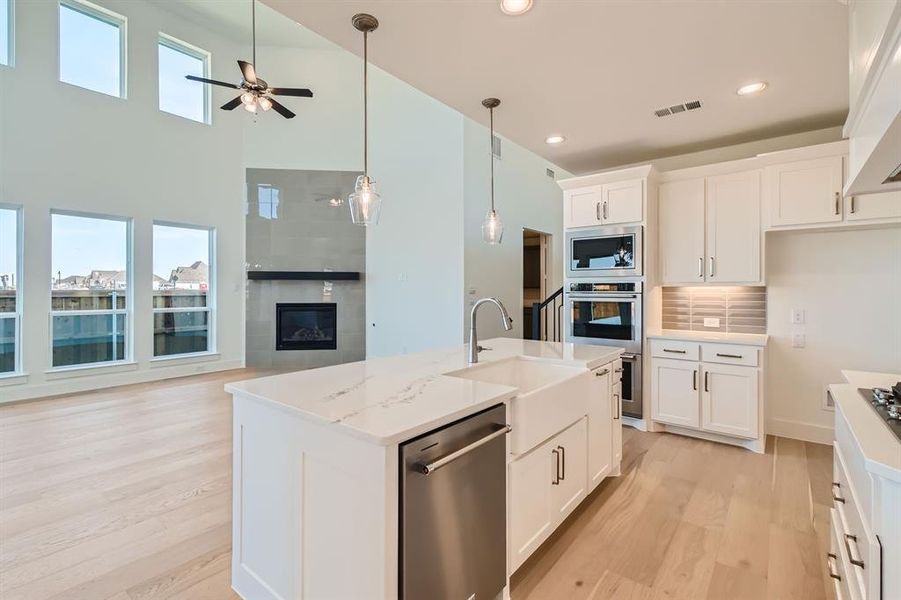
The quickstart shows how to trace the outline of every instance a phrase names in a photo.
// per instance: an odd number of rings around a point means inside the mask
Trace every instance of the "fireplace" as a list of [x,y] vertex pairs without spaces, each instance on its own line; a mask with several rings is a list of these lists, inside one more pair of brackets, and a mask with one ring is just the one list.
[[276,350],[302,350],[337,349],[337,305],[333,303],[277,303],[276,308]]

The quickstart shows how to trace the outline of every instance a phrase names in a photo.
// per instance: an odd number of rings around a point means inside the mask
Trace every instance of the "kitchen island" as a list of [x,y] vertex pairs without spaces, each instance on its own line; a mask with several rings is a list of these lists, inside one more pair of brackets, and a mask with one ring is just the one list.
[[[396,598],[399,594],[399,509],[401,493],[400,444],[502,404],[513,430],[506,438],[507,469],[497,476],[507,478],[507,578],[606,475],[618,474],[621,451],[617,391],[620,348],[498,338],[486,341],[477,365],[468,365],[466,345],[273,376],[229,384],[234,404],[234,448],[232,588],[245,599],[308,598]],[[559,447],[568,445],[570,458],[560,459]]]

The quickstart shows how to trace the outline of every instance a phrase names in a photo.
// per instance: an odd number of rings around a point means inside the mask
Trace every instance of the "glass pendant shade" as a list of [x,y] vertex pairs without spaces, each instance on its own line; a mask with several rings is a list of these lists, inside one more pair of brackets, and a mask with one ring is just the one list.
[[355,191],[348,198],[353,223],[364,226],[378,223],[380,212],[381,198],[376,189],[375,181],[365,175],[357,177]]
[[503,234],[504,226],[495,209],[490,209],[486,214],[485,219],[482,224],[481,228],[483,240],[488,243],[494,245],[501,243]]

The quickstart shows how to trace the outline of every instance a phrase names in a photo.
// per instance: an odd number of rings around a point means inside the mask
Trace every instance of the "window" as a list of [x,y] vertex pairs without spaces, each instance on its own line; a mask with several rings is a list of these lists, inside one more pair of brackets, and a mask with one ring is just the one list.
[[279,194],[279,189],[267,184],[258,184],[258,209],[260,217],[271,220],[278,218]]
[[209,123],[209,85],[185,79],[187,75],[209,78],[209,53],[160,33],[158,45],[159,79],[159,110],[200,122]]
[[129,339],[130,284],[130,224],[127,220],[110,217],[93,217],[55,212],[52,217],[51,342],[53,367],[121,362],[130,359]]
[[0,376],[19,372],[21,368],[19,345],[21,314],[20,284],[19,279],[21,255],[20,236],[20,213],[17,209],[0,206]]
[[155,223],[153,227],[153,356],[158,357],[209,352],[213,351],[212,328],[212,312],[214,293],[213,233],[211,229],[188,226]]
[[14,21],[13,4],[14,0],[0,0],[0,65],[12,65],[14,41]]
[[125,98],[125,18],[100,7],[80,0],[61,0],[59,7],[59,55],[60,81],[113,96]]

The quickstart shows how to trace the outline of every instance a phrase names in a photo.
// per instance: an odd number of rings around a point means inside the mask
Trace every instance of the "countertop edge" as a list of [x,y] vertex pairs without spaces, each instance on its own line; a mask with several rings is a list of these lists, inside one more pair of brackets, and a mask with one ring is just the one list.
[[[864,398],[859,394],[857,385],[850,383],[841,383],[828,386],[838,408],[842,413],[850,431],[864,459],[865,464],[868,471],[880,477],[901,483],[901,444],[894,439],[891,433],[879,420],[875,412],[866,407]],[[898,448],[897,465],[890,464],[878,456],[884,452],[874,451],[873,445],[880,445],[880,451],[883,444],[890,449],[894,447]],[[874,440],[872,436],[862,436],[862,428],[871,428],[875,431],[881,431]],[[860,409],[868,409],[864,412]]]
[[696,341],[702,343],[717,343],[764,347],[768,345],[769,338],[769,334],[721,334],[690,331],[666,330],[651,330],[645,335],[649,339],[668,339],[673,340]]

